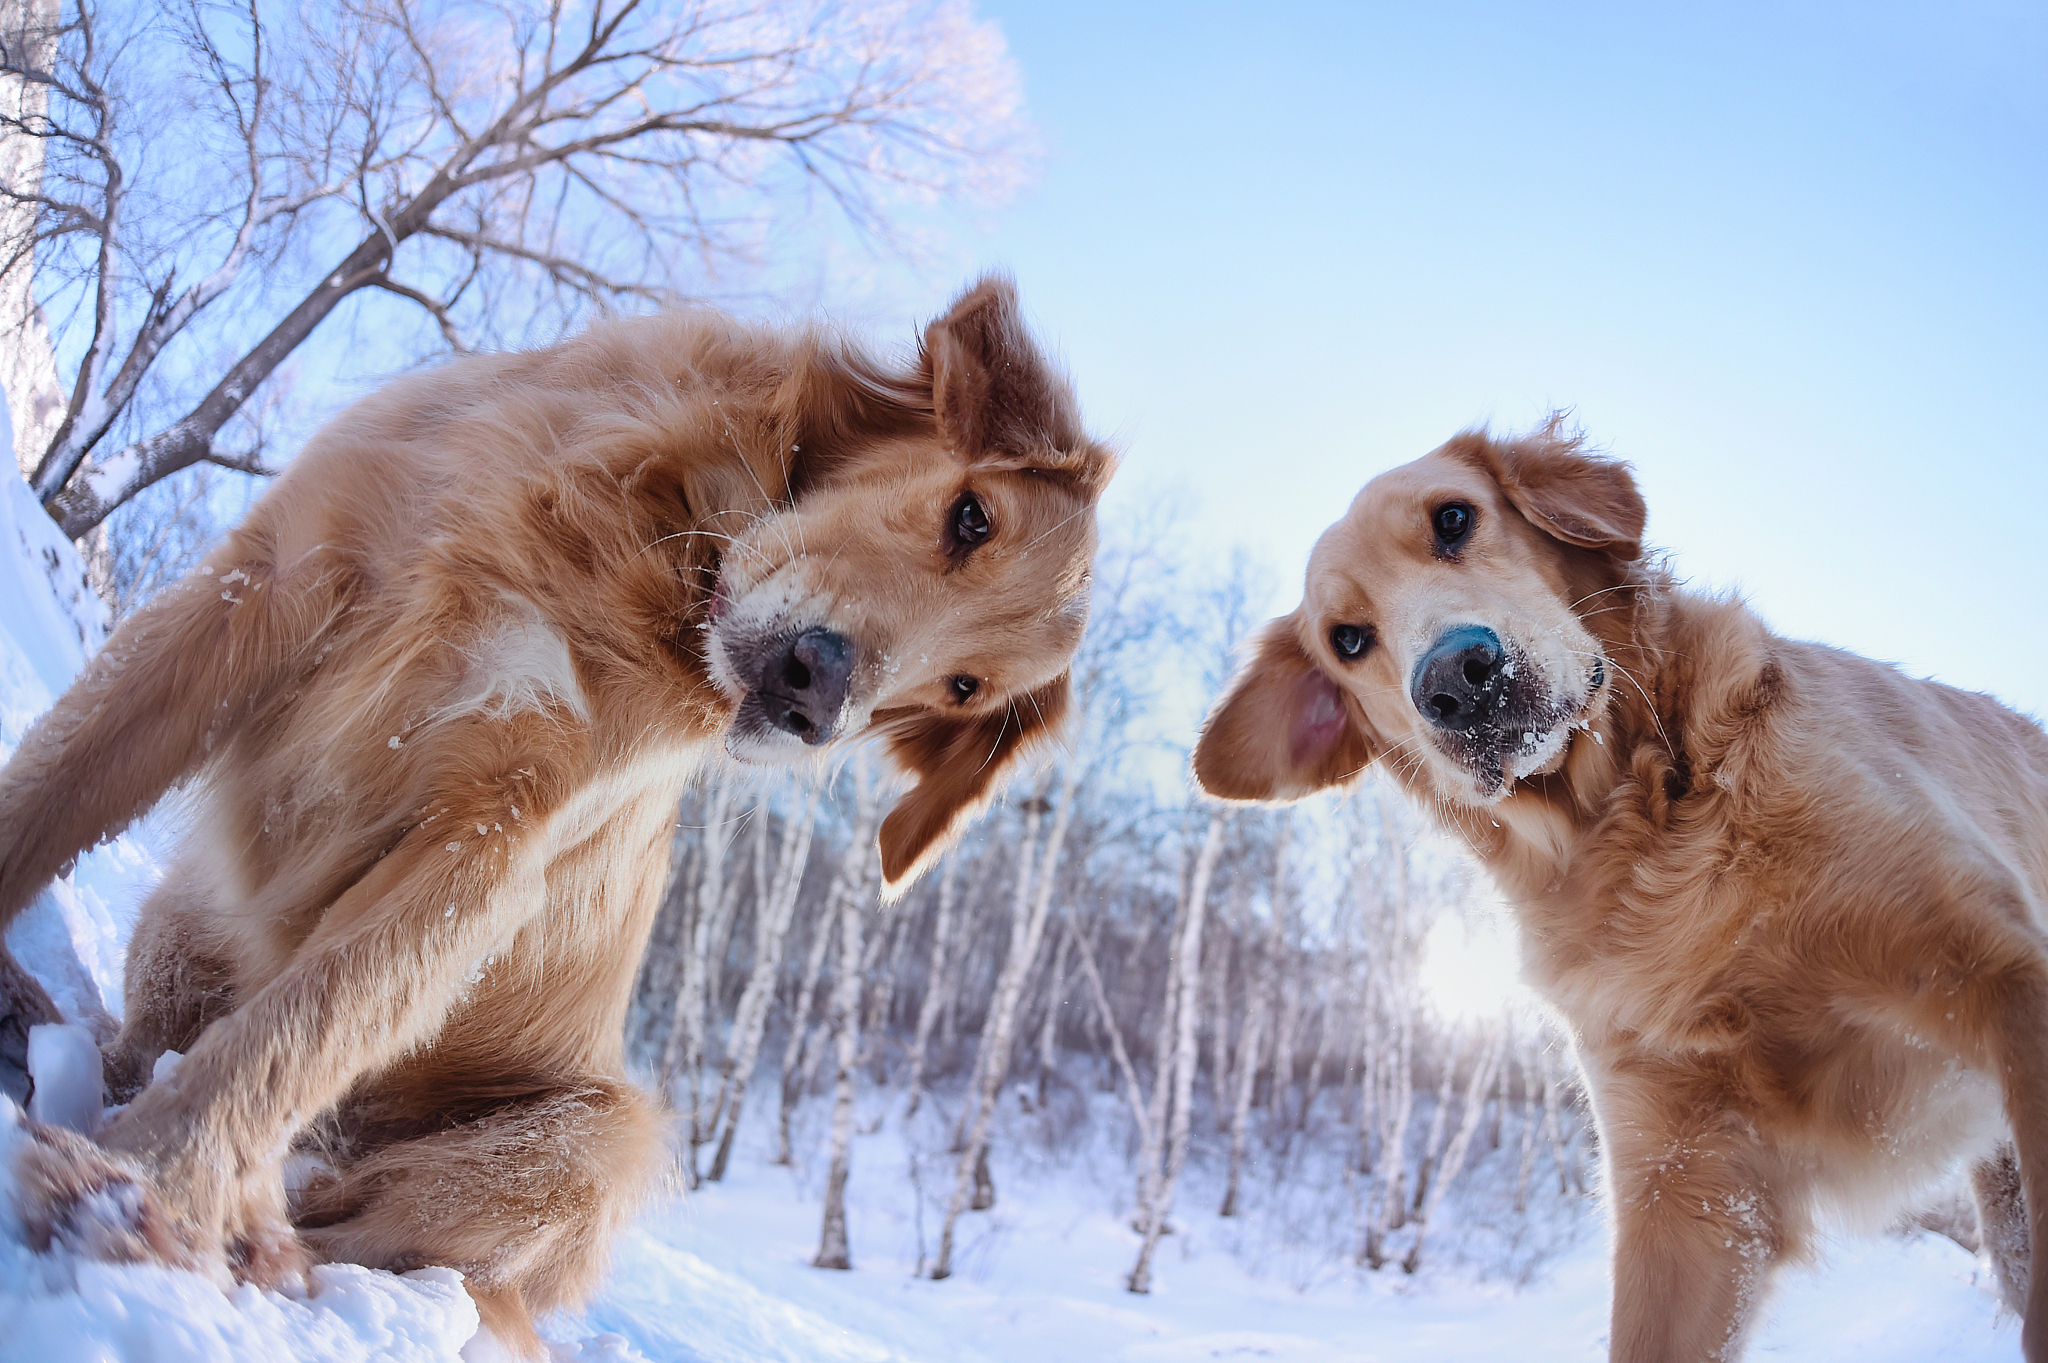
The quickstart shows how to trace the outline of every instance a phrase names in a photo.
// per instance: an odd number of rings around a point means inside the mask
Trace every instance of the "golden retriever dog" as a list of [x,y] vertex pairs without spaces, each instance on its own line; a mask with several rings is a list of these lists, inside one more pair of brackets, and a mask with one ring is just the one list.
[[[113,1096],[131,1101],[91,1142],[42,1128],[20,1168],[30,1234],[106,1258],[165,1261],[269,1283],[316,1261],[461,1269],[488,1327],[514,1349],[539,1350],[532,1317],[580,1299],[603,1267],[609,1238],[664,1159],[665,1122],[624,1073],[622,1017],[662,887],[680,790],[716,754],[771,763],[875,734],[915,780],[879,833],[885,884],[899,890],[987,799],[1004,769],[1056,729],[1086,615],[1096,504],[1114,461],[1080,426],[1069,387],[1029,338],[1008,281],[988,278],[925,330],[915,363],[887,365],[820,329],[771,329],[700,311],[607,322],[549,350],[462,358],[389,384],[330,424],[196,572],[128,619],[0,773],[0,927],[78,854],[182,786],[187,834],[167,877],[142,908],[128,960],[124,1027],[106,1059]],[[184,1053],[167,1077],[147,1082],[167,1049]]]
[[1598,1124],[1614,1238],[1612,1358],[1683,1363],[1738,1357],[1773,1267],[1801,1255],[1826,1217],[1878,1223],[1967,1161],[2007,1304],[2024,1315],[2025,1356],[2048,1360],[2048,1271],[2029,1271],[2026,1247],[2048,1201],[2048,736],[2001,705],[1835,649],[1776,637],[1740,601],[1686,591],[1644,549],[1645,507],[1626,465],[1590,455],[1555,423],[1531,437],[1500,440],[1471,432],[1371,482],[1314,548],[1299,609],[1267,626],[1201,734],[1193,771],[1207,793],[1232,801],[1284,801],[1352,781],[1376,762],[1475,853],[1516,908],[1526,977],[1572,1027]]

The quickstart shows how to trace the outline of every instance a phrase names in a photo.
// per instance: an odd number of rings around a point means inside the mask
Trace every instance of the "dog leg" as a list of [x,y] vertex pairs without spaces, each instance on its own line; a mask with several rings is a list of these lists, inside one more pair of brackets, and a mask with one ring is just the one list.
[[[288,631],[318,617],[326,602],[304,599],[285,584],[266,581],[267,591],[222,589],[221,578],[194,577],[173,586],[125,620],[63,696],[31,727],[0,775],[0,930],[80,852],[125,827],[203,759],[209,739],[236,724],[295,662],[296,640]],[[263,556],[240,532],[213,561],[244,564],[237,584],[271,577]],[[316,583],[316,596],[332,591]]]
[[1636,1075],[1600,1081],[1601,1132],[1606,1151],[1608,1193],[1615,1232],[1611,1358],[1617,1363],[1702,1363],[1739,1358],[1772,1266],[1792,1249],[1796,1236],[1788,1221],[1785,1193],[1765,1175],[1772,1163],[1750,1122],[1721,1104],[1692,1077]]
[[461,1270],[486,1326],[509,1349],[544,1358],[532,1317],[580,1299],[602,1274],[610,1238],[637,1206],[666,1155],[663,1123],[654,1104],[636,1088],[616,1080],[594,1077],[505,1105],[471,1121],[374,1149],[309,1187],[295,1210],[303,1241],[320,1259],[404,1270],[436,1264]]
[[[2025,1238],[2027,1245],[2048,1243],[2048,1037],[2048,980],[2041,979],[2038,966],[2000,974],[1988,971],[1977,982],[1997,999],[1997,1055],[2006,1113],[2013,1132],[2025,1213]],[[2026,1271],[2026,1283],[2022,1351],[2029,1363],[2048,1363],[2048,1269],[2044,1269],[2043,1257],[2027,1254],[2025,1264],[2001,1263],[2001,1273]]]
[[141,908],[126,957],[123,1027],[105,1057],[109,1101],[128,1102],[149,1083],[154,1062],[166,1051],[187,1052],[207,1025],[232,1010],[233,996],[230,967],[209,949],[202,929],[205,892],[192,883],[190,869],[175,865]]
[[362,1074],[378,1072],[437,1033],[470,968],[505,946],[545,900],[546,818],[571,782],[560,775],[561,729],[523,715],[469,734],[464,784],[438,794],[436,821],[414,827],[326,910],[319,926],[280,973],[205,1029],[168,1082],[149,1085],[101,1134],[102,1145],[135,1158],[150,1172],[162,1205],[192,1243],[214,1247],[247,1278],[290,1272],[294,1240],[286,1218],[280,1166],[294,1134],[344,1096]]
[[2027,1207],[2017,1152],[2010,1144],[2001,1144],[1991,1156],[1973,1166],[1971,1177],[1979,1219],[1980,1251],[1990,1259],[1999,1284],[2001,1300],[2008,1309],[2024,1318],[2027,1308],[2030,1247],[2027,1223]]

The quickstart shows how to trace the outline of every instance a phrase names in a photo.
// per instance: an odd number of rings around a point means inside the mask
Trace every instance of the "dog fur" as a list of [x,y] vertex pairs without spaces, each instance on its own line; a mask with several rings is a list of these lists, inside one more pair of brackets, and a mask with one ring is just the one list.
[[[897,892],[987,799],[1004,770],[1057,729],[1086,612],[1096,504],[1114,462],[1080,427],[1069,388],[1029,338],[1008,281],[985,278],[926,330],[914,365],[887,365],[822,329],[753,326],[704,311],[611,321],[546,351],[466,357],[391,383],[325,428],[197,572],[128,619],[0,773],[0,928],[75,856],[183,786],[188,835],[132,937],[124,1029],[106,1057],[111,1089],[131,1103],[92,1144],[46,1131],[21,1160],[26,1225],[104,1256],[168,1261],[266,1283],[320,1260],[460,1268],[489,1328],[518,1350],[538,1351],[532,1316],[578,1300],[602,1269],[608,1240],[664,1160],[665,1121],[624,1075],[622,1016],[663,882],[681,786],[718,753],[774,762],[876,734],[915,781],[880,833],[885,885]],[[777,727],[758,693],[792,639],[820,629],[843,639],[849,671],[803,739]],[[948,518],[973,497],[986,540],[949,540]],[[169,1079],[147,1082],[164,1050],[185,1053]],[[311,1175],[287,1194],[286,1156]]]
[[[1822,1217],[1879,1225],[1930,1184],[1971,1164],[1986,1235],[2031,1361],[2048,1360],[2048,1273],[2027,1266],[2048,1205],[2048,746],[2039,727],[1995,703],[1829,647],[1777,638],[1739,601],[1685,591],[1641,548],[1646,509],[1625,464],[1590,455],[1555,424],[1525,439],[1468,434],[1371,482],[1313,550],[1300,609],[1270,624],[1205,726],[1193,762],[1201,787],[1224,800],[1284,801],[1352,781],[1377,762],[1483,861],[1517,910],[1525,976],[1571,1025],[1598,1122],[1615,1243],[1612,1358],[1687,1363],[1738,1356],[1772,1267],[1802,1254]],[[1427,663],[1481,626],[1505,645],[1491,688],[1496,718],[1459,734],[1425,716],[1456,717],[1455,696],[1423,682]],[[1471,513],[1463,539],[1445,542],[1438,513],[1458,505]]]

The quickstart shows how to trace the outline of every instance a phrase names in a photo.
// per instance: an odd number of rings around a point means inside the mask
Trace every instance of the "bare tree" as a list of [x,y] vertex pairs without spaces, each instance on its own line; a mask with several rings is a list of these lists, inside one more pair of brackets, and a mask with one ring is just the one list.
[[821,789],[811,783],[794,816],[785,825],[774,878],[763,903],[757,905],[754,959],[748,982],[734,1013],[733,1036],[707,1131],[721,1130],[709,1177],[714,1183],[724,1179],[742,1113],[745,1095],[760,1053],[768,1016],[817,821]]
[[929,969],[909,1057],[905,1118],[914,1115],[920,1104],[927,1045],[934,1025],[946,1000],[949,959],[953,932],[955,885],[961,856],[956,852],[945,856],[938,886]]
[[43,110],[0,100],[0,133],[49,148],[41,184],[0,183],[0,254],[0,274],[27,263],[61,333],[82,340],[63,419],[34,464],[34,490],[70,536],[81,536],[146,486],[202,461],[252,473],[268,468],[267,433],[245,419],[257,392],[344,301],[378,296],[416,318],[414,349],[460,349],[554,329],[587,312],[698,291],[710,267],[760,250],[774,226],[819,201],[865,232],[885,232],[896,209],[918,196],[1000,194],[1017,180],[1024,130],[1017,78],[998,32],[957,0],[584,0],[580,3],[359,0],[272,9],[253,0],[160,0],[129,5],[70,0],[54,30],[45,17],[4,35],[0,74],[46,91]]
[[1220,809],[1210,815],[1204,842],[1190,877],[1186,910],[1176,951],[1178,969],[1168,985],[1174,996],[1174,1041],[1171,1054],[1171,1114],[1166,1136],[1164,1165],[1146,1202],[1146,1222],[1139,1256],[1127,1280],[1128,1291],[1138,1294],[1150,1293],[1151,1260],[1171,1212],[1176,1184],[1188,1152],[1196,1054],[1195,1018],[1201,973],[1200,964],[1202,937],[1209,886],[1222,847],[1226,820]]
[[845,1270],[852,1268],[845,1210],[845,1191],[850,1172],[855,1100],[854,1075],[859,1045],[864,954],[862,947],[867,901],[871,896],[866,875],[871,824],[878,802],[865,751],[855,761],[856,804],[861,825],[849,850],[849,859],[858,856],[857,871],[838,898],[840,958],[831,1004],[835,1058],[835,1094],[831,1124],[831,1156],[821,1227],[820,1247],[813,1261],[814,1267]]
[[1459,1125],[1448,1147],[1442,1154],[1426,1200],[1419,1200],[1415,1218],[1417,1233],[1401,1266],[1406,1273],[1413,1274],[1419,1268],[1427,1232],[1446,1191],[1463,1167],[1468,1150],[1484,1111],[1487,1090],[1497,1067],[1502,1065],[1507,1034],[1505,1026],[1495,1028],[1491,1036],[1481,1038],[1475,1049],[1473,1072],[1467,1087]]
[[1009,1065],[1022,989],[1037,957],[1055,886],[1055,875],[1072,817],[1079,763],[1071,759],[1065,763],[1052,825],[1041,856],[1036,849],[1036,830],[1044,799],[1031,800],[1027,809],[1027,834],[1021,859],[1009,947],[990,1007],[968,1105],[963,1111],[965,1139],[931,1277],[938,1281],[950,1276],[956,1222],[972,1200],[988,1206],[987,1145],[997,1097]]

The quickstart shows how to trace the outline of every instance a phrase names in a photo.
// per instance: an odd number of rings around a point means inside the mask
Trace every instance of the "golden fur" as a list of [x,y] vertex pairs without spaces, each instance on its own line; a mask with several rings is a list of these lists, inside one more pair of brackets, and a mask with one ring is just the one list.
[[[2026,1205],[2040,1227],[2048,1193],[2048,737],[2001,705],[1829,647],[1777,638],[1740,602],[1684,591],[1641,548],[1645,509],[1625,465],[1588,455],[1554,426],[1522,440],[1468,434],[1371,482],[1313,550],[1301,608],[1270,625],[1206,725],[1193,761],[1201,786],[1227,800],[1284,800],[1351,780],[1376,761],[1480,857],[1517,909],[1526,976],[1572,1026],[1598,1121],[1616,1240],[1612,1357],[1636,1363],[1734,1358],[1773,1266],[1803,1252],[1822,1216],[1880,1223],[1963,1161],[1972,1163],[1989,1245],[2032,1361],[2048,1360],[2048,1272],[2028,1272]],[[1471,658],[1470,695],[1508,717],[1458,733],[1459,683],[1429,669],[1436,657]],[[1489,674],[1488,652],[1458,653],[1479,626],[1498,636],[1508,666]],[[1442,538],[1440,512],[1468,507],[1471,526],[1455,544]],[[1342,625],[1371,632],[1353,659],[1338,652]]]
[[[30,1228],[112,1257],[164,1259],[267,1282],[315,1260],[461,1268],[489,1326],[516,1348],[538,1349],[530,1317],[581,1297],[663,1154],[658,1107],[624,1078],[622,1014],[661,888],[681,785],[723,745],[743,760],[777,760],[808,751],[755,687],[806,632],[829,631],[845,645],[849,669],[807,739],[879,734],[917,781],[881,832],[886,884],[897,891],[987,798],[999,773],[1058,723],[1085,614],[1096,502],[1113,462],[1079,427],[1069,389],[1025,333],[1010,284],[988,279],[927,330],[914,365],[888,366],[820,330],[757,327],[702,311],[604,323],[550,350],[460,359],[388,385],[325,428],[204,566],[125,623],[0,773],[0,928],[72,857],[186,784],[191,831],[132,939],[124,1030],[107,1057],[113,1091],[133,1100],[92,1145],[45,1131],[23,1160]],[[990,527],[984,543],[949,540],[948,517],[971,495]],[[172,1078],[144,1086],[166,1048],[186,1052]],[[311,1176],[289,1196],[281,1170],[294,1149]]]

